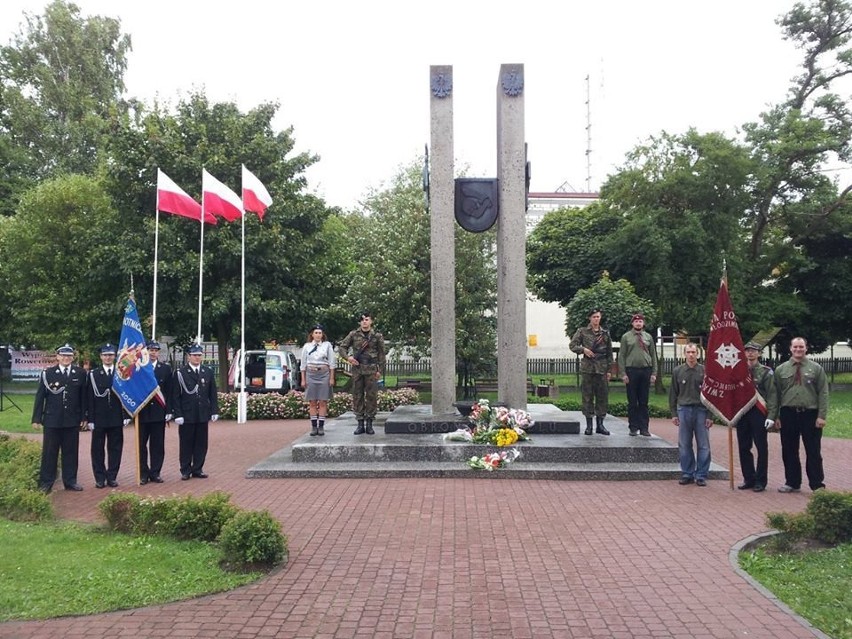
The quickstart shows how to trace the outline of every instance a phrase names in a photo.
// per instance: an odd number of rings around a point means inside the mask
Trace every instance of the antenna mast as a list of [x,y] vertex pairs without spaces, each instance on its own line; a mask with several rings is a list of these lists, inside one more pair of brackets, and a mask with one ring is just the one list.
[[586,192],[588,193],[592,191],[591,186],[591,156],[592,152],[591,143],[591,122],[590,99],[590,77],[588,73],[585,78],[586,88],[586,140],[587,144],[585,153],[586,157]]

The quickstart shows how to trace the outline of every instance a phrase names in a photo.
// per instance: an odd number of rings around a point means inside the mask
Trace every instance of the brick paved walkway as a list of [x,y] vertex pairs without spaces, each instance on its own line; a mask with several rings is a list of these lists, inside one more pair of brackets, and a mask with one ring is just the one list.
[[[207,480],[178,481],[176,429],[168,430],[166,484],[134,487],[130,437],[118,488],[150,495],[196,494],[225,489],[243,509],[267,509],[280,520],[289,539],[290,563],[257,583],[231,592],[171,604],[86,617],[0,624],[0,638],[254,638],[258,637],[503,638],[587,637],[613,638],[787,638],[820,636],[740,576],[729,562],[729,551],[738,541],[765,530],[764,512],[803,510],[810,493],[783,495],[774,490],[783,482],[778,436],[770,438],[770,490],[761,494],[729,490],[728,481],[711,481],[708,487],[680,486],[674,481],[582,482],[469,479],[244,479],[244,470],[307,431],[306,422],[224,422],[212,426]],[[97,521],[96,504],[107,492],[95,489],[87,467],[81,463],[84,493],[53,492],[59,516],[84,521]],[[852,441],[824,439],[827,485],[833,489],[852,490]],[[727,467],[727,432],[714,427],[711,437],[715,462]],[[672,424],[656,419],[651,430],[670,441],[676,441]],[[88,460],[88,437],[81,438],[81,460]]]

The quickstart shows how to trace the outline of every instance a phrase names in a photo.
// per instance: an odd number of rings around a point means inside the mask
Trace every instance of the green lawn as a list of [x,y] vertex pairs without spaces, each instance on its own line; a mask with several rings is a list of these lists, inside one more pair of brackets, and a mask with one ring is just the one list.
[[164,537],[140,537],[108,532],[94,527],[68,523],[46,524],[26,524],[0,519],[0,547],[15,551],[0,553],[0,573],[14,579],[0,579],[0,622],[15,619],[40,619],[70,615],[83,615],[160,604],[227,590],[257,580],[262,573],[228,573],[219,568],[220,553],[215,546],[206,543],[177,541]]
[[740,554],[739,561],[742,568],[767,588],[792,609],[807,619],[815,626],[835,639],[852,639],[852,564],[852,544],[848,543],[832,549],[795,553],[770,554],[761,548]]

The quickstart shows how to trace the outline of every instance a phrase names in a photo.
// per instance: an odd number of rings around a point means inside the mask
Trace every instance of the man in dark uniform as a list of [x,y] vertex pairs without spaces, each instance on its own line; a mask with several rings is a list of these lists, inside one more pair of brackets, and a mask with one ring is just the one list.
[[172,408],[175,422],[179,428],[179,456],[181,479],[188,480],[192,477],[207,479],[208,475],[203,470],[208,448],[208,422],[218,420],[218,408],[216,384],[212,369],[202,364],[203,349],[200,345],[194,344],[188,348],[189,363],[178,368],[174,375],[172,386]]
[[128,417],[119,398],[112,390],[116,349],[115,345],[108,343],[101,347],[100,354],[102,365],[91,370],[89,374],[88,396],[88,427],[92,431],[91,446],[91,459],[96,488],[102,488],[106,485],[113,487],[118,486],[117,478],[121,462],[124,441],[123,428],[128,422]]
[[609,332],[601,327],[602,311],[596,308],[589,313],[589,326],[578,328],[568,347],[575,353],[582,355],[580,363],[582,401],[583,413],[586,419],[585,435],[593,435],[593,417],[596,417],[596,433],[604,435],[611,435],[603,424],[608,410],[608,387],[610,376],[610,366],[613,362],[611,338]]
[[166,423],[172,419],[170,412],[170,403],[172,399],[172,381],[173,371],[169,365],[158,361],[160,346],[158,342],[149,339],[146,345],[154,370],[154,374],[160,389],[165,406],[156,399],[149,402],[139,413],[140,486],[149,482],[162,483],[161,472],[164,461],[164,448]]
[[385,349],[383,335],[371,329],[373,318],[369,312],[364,311],[359,314],[359,327],[350,332],[340,343],[338,349],[340,356],[351,364],[353,404],[358,423],[354,435],[366,433],[370,436],[374,434],[373,423],[377,410],[378,382],[385,367]]
[[[743,483],[737,486],[739,490],[750,490],[761,492],[766,489],[768,473],[768,451],[767,430],[773,427],[777,412],[778,397],[772,369],[759,363],[759,356],[763,347],[755,342],[749,342],[743,346],[754,386],[765,402],[765,413],[755,404],[738,422],[736,427],[739,455],[743,479]],[[751,451],[753,445],[757,454],[756,466],[754,457]]]
[[42,371],[35,399],[31,422],[34,429],[43,428],[43,441],[39,482],[39,489],[50,494],[55,481],[60,450],[62,455],[62,479],[65,490],[78,491],[84,490],[77,482],[79,434],[81,428],[85,427],[85,398],[86,376],[84,371],[73,364],[74,348],[67,343],[56,350],[58,364]]

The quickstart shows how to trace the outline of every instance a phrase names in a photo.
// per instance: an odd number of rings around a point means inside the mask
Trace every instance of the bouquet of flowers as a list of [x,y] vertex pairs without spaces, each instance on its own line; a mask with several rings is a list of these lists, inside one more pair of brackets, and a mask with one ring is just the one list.
[[472,426],[472,442],[477,443],[491,444],[501,447],[511,446],[519,440],[526,441],[530,439],[526,431],[534,422],[526,411],[504,407],[492,407],[487,399],[480,399],[473,407],[469,418]]
[[488,454],[482,457],[474,456],[468,460],[468,464],[472,469],[491,471],[501,468],[515,461],[520,455],[520,451],[514,448],[504,451]]

